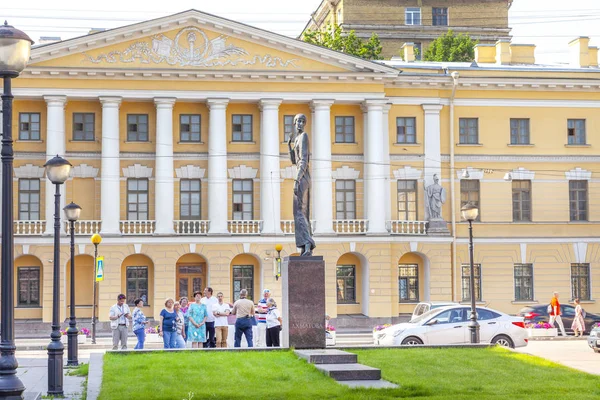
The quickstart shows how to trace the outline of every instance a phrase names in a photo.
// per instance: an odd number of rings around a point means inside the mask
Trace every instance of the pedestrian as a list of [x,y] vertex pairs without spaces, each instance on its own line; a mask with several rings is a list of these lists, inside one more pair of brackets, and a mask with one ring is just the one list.
[[256,310],[257,334],[255,340],[255,347],[265,347],[266,332],[267,328],[266,319],[266,315],[268,311],[268,307],[267,302],[270,296],[270,289],[263,289],[263,297],[258,302]]
[[139,298],[134,300],[135,308],[132,315],[133,321],[133,331],[136,336],[138,341],[134,349],[144,349],[145,335],[146,337],[145,330],[146,326],[149,322],[145,316],[141,308],[142,308],[144,304],[143,299]]
[[188,335],[189,322],[188,318],[187,313],[189,309],[189,303],[188,298],[184,296],[185,297],[181,297],[180,302],[179,300],[181,306],[180,309],[184,316],[184,320],[185,338],[185,339],[187,343]]
[[222,292],[217,293],[218,304],[213,308],[213,313],[215,317],[216,345],[217,348],[227,348],[228,328],[228,316],[230,313],[231,309],[228,304],[223,301],[224,296]]
[[280,347],[280,334],[282,327],[282,318],[275,301],[272,297],[267,300],[268,310],[266,317],[266,347]]
[[125,302],[126,296],[120,293],[117,297],[117,303],[110,308],[109,315],[110,325],[112,330],[113,344],[113,350],[118,350],[119,342],[121,343],[121,350],[127,350],[127,335],[129,322],[132,318],[129,307]]
[[206,287],[204,290],[204,298],[202,298],[202,302],[206,307],[207,314],[206,325],[207,340],[202,347],[207,348],[216,348],[215,327],[215,317],[213,313],[213,308],[218,304],[218,300],[213,296],[213,289],[210,287]]
[[198,291],[194,292],[195,303],[191,304],[188,311],[189,329],[189,339],[192,343],[192,348],[200,348],[200,344],[206,342],[206,326],[205,326],[207,315],[206,306],[201,303],[202,296],[202,292]]
[[582,336],[585,331],[585,322],[583,314],[583,310],[580,304],[580,300],[581,299],[577,298],[573,301],[576,305],[575,310],[575,316],[571,327],[574,332],[574,337]]
[[163,337],[163,343],[165,349],[176,348],[176,340],[177,328],[176,323],[177,315],[174,309],[174,301],[171,297],[165,300],[165,308],[161,311],[160,316],[160,325],[159,335]]
[[184,316],[181,310],[180,303],[176,301],[174,304],[174,310],[177,315],[176,322],[176,348],[185,348],[186,346],[185,336],[184,321]]
[[245,337],[249,348],[253,347],[252,336],[252,323],[251,321],[254,317],[254,303],[246,298],[247,296],[247,290],[243,288],[240,292],[240,299],[235,302],[232,309],[231,314],[236,315],[234,347],[238,348],[241,347],[241,343],[242,333]]
[[564,327],[562,320],[559,300],[559,293],[554,291],[550,304],[550,319],[549,323],[554,327],[554,322],[556,321],[560,329],[563,336],[567,336],[566,335]]

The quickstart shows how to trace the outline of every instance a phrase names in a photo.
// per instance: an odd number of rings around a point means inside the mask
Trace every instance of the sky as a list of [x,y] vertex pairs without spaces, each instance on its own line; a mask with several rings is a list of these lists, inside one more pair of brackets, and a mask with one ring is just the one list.
[[[64,39],[85,35],[91,28],[113,28],[184,11],[192,8],[241,22],[285,35],[295,37],[300,33],[313,12],[320,5],[320,0],[173,0],[165,3],[135,0],[104,0],[97,2],[74,0],[22,0],[18,2],[3,0],[0,6],[0,18],[19,29],[23,30],[37,43],[41,36],[58,36]],[[592,45],[600,45],[600,0],[515,0],[509,12],[509,24],[512,28],[513,43],[536,44],[536,59],[537,63],[562,62],[567,63],[568,42],[578,36],[590,36]]]

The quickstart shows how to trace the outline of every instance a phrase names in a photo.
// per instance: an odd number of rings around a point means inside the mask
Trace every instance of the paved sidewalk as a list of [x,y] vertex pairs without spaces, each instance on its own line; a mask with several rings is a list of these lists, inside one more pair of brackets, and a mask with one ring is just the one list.
[[574,340],[556,340],[530,341],[528,346],[516,349],[516,352],[529,354],[547,359],[591,374],[600,375],[600,354],[596,354],[588,347],[587,340],[580,339]]

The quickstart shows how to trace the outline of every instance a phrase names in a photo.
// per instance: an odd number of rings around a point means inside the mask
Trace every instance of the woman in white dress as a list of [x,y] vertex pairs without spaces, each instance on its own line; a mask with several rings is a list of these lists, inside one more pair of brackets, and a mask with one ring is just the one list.
[[575,316],[571,328],[573,329],[575,337],[582,336],[585,330],[585,323],[583,315],[583,310],[580,304],[580,300],[578,298],[574,300],[575,305],[576,303],[575,310]]

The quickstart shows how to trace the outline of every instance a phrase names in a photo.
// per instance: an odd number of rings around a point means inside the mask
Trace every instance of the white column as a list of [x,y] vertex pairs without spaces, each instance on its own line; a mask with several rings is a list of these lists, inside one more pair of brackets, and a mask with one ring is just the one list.
[[157,112],[156,119],[156,150],[155,173],[155,235],[171,235],[175,234],[173,225],[174,215],[174,174],[173,151],[173,109],[176,99],[174,98],[154,98]]
[[385,104],[383,107],[383,153],[385,168],[385,219],[386,223],[391,220],[391,170],[390,163],[391,165],[390,150],[390,140],[389,117],[389,112],[391,108],[391,104]]
[[364,189],[363,190],[363,218],[367,218],[367,214],[369,197],[367,190],[367,180],[369,176],[369,172],[368,171],[369,165],[367,162],[366,156],[368,153],[368,146],[369,140],[367,140],[369,136],[368,133],[368,120],[367,107],[363,104],[361,104],[361,108],[363,119],[363,178]]
[[[47,106],[46,161],[58,155],[65,158],[66,146],[65,123],[65,108],[67,96],[44,96]],[[55,186],[46,178],[45,202],[46,210],[46,224],[45,235],[53,235],[54,219],[54,204]],[[65,183],[61,187],[61,202],[60,207],[62,211],[65,201]]]
[[383,108],[387,100],[381,100],[366,100],[364,104],[367,108],[368,123],[367,152],[365,155],[365,162],[369,165],[366,187],[366,192],[369,198],[367,212],[369,234],[380,234],[387,233],[385,221],[385,201],[384,197],[385,191],[386,174],[388,173],[384,164],[384,155],[383,114]]
[[227,142],[226,119],[226,108],[230,99],[207,99],[207,105],[210,110],[209,121],[208,148],[208,212],[210,223],[208,235],[229,235],[227,223],[228,217],[227,186],[228,182],[227,169]]
[[444,105],[434,104],[423,104],[422,107],[424,111],[424,169],[424,182],[425,188],[433,183],[433,175],[436,174],[441,179],[441,143],[440,120],[440,112]]
[[262,234],[271,235],[283,234],[281,230],[280,215],[280,174],[279,145],[280,141],[279,136],[279,106],[283,100],[280,99],[260,100],[261,113],[260,146],[260,208],[261,220],[263,221]]
[[314,130],[311,134],[312,150],[312,157],[310,161],[313,165],[312,188],[314,201],[311,206],[316,224],[314,231],[314,235],[331,235],[335,233],[332,226],[333,208],[332,173],[331,148],[331,122],[330,109],[335,100],[315,100],[311,103],[314,110]]
[[101,233],[103,236],[120,235],[120,155],[119,114],[119,107],[121,103],[121,97],[100,97],[99,99],[102,105],[102,145],[101,176]]

